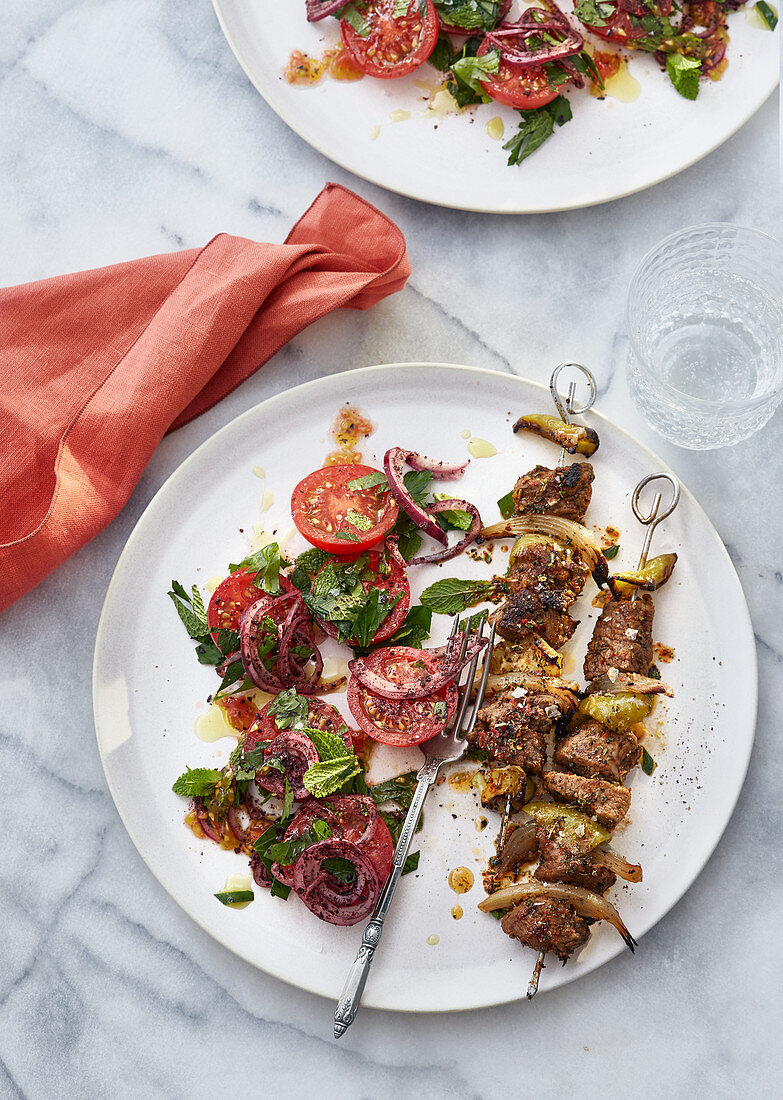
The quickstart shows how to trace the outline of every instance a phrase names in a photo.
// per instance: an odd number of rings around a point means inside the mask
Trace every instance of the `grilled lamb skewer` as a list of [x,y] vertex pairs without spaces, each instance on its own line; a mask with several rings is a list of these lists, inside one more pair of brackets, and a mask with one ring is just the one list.
[[[577,830],[567,828],[567,815],[585,811],[609,831],[624,819],[630,803],[630,790],[621,783],[631,768],[640,761],[641,749],[632,731],[612,730],[593,720],[575,727],[556,745],[554,762],[565,770],[548,772],[541,778],[544,789],[563,805],[563,820],[548,803],[550,824],[535,824],[535,845],[540,859],[533,877],[541,881],[573,885],[600,896],[615,883],[617,874],[633,882],[641,879],[641,870],[612,852],[579,841]],[[585,677],[594,682],[636,686],[647,677],[653,657],[652,627],[654,610],[649,594],[635,591],[630,596],[617,592],[605,605],[594,630],[585,660]],[[551,951],[564,961],[585,941],[590,932],[579,927],[585,922],[567,901],[526,897],[502,919],[501,925],[506,933],[539,951],[527,994],[530,999],[536,992],[546,953]],[[659,517],[660,493],[649,517],[639,516],[638,495],[647,478],[634,493],[634,511],[638,519],[649,526],[637,572],[644,569],[653,527],[676,506],[679,493],[675,482],[672,505]],[[517,837],[515,847],[530,859],[531,827],[525,826],[528,838]],[[500,866],[508,870],[502,857]]]

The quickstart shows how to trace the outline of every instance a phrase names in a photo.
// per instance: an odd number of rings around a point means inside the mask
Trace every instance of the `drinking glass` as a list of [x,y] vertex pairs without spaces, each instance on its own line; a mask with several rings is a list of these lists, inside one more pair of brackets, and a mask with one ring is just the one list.
[[757,230],[721,223],[690,227],[665,238],[643,257],[630,283],[625,320],[629,337],[628,380],[633,397],[653,428],[670,441],[689,449],[711,449],[738,443],[765,425],[783,398],[783,247],[779,241]]

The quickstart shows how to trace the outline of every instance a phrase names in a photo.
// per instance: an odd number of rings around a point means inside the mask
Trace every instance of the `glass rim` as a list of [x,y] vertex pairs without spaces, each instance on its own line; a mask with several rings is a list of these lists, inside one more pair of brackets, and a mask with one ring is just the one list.
[[[783,242],[771,234],[757,228],[726,222],[705,222],[684,227],[669,234],[648,249],[638,262],[629,282],[625,305],[625,319],[626,333],[632,353],[640,364],[648,364],[648,357],[642,353],[640,346],[633,333],[630,314],[631,297],[638,282],[643,269],[653,257],[676,240],[694,231],[727,230],[737,231],[771,244],[779,250],[783,260]],[[775,392],[749,399],[741,405],[744,409],[751,408],[756,404],[765,404]],[[659,377],[658,384],[681,399],[685,394]],[[695,403],[715,408],[717,403],[704,399],[689,397]],[[736,405],[736,401],[729,404]]]

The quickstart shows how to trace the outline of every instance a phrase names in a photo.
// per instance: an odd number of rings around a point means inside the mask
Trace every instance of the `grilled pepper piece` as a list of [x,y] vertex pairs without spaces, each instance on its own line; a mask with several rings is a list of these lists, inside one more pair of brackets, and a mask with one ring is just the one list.
[[611,839],[611,832],[580,811],[563,804],[535,801],[526,804],[523,809],[539,826],[556,831],[554,838],[571,852],[580,855],[585,854],[601,844],[606,843]]
[[578,711],[594,719],[612,731],[624,732],[651,714],[656,696],[637,694],[630,692],[614,694],[596,692],[579,702]]
[[599,448],[599,437],[594,430],[581,425],[570,424],[552,415],[544,414],[532,414],[518,418],[512,430],[516,433],[521,430],[529,431],[551,441],[564,448],[570,454],[577,453],[590,456]]
[[675,552],[658,556],[652,559],[641,569],[613,575],[610,579],[610,585],[618,593],[624,595],[630,594],[637,588],[649,591],[655,591],[664,585],[671,576],[678,556]]

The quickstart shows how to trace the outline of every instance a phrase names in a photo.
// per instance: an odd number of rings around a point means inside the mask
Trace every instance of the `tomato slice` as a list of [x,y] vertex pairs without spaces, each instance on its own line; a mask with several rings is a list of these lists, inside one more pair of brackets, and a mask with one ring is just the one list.
[[353,480],[380,472],[368,466],[357,464],[328,466],[313,472],[297,484],[292,494],[291,510],[294,523],[302,535],[314,545],[332,553],[343,554],[347,551],[356,555],[380,542],[397,520],[398,507],[387,488],[351,489],[347,486]]
[[[386,744],[404,746],[419,744],[440,733],[456,712],[458,693],[455,685],[451,684],[422,699],[400,701],[386,699],[371,692],[352,677],[349,682],[347,697],[349,709],[363,731],[374,740]],[[369,667],[392,682],[402,685],[421,682],[422,674],[437,671],[437,661],[429,654],[422,650],[404,646],[392,646],[372,652],[365,660]]]
[[[346,729],[340,734],[340,728],[348,725],[336,707],[317,697],[308,697],[308,716],[307,723],[310,728],[323,730],[343,738],[348,753],[352,752],[351,731]],[[269,713],[270,701],[258,713],[258,725],[245,739],[244,751],[249,751],[259,743],[272,740],[282,731],[275,721],[275,716]]]
[[[550,87],[544,66],[520,66],[507,61],[501,57],[498,72],[481,81],[482,87],[492,99],[515,108],[524,110],[535,109],[551,102],[560,94],[560,89]],[[477,57],[487,53],[491,47],[485,39],[477,51]]]
[[[359,845],[375,866],[382,882],[387,878],[391,867],[394,847],[388,828],[367,796],[341,796],[337,795],[320,800],[311,799],[303,805],[285,832],[284,840],[297,839],[310,829],[316,820],[324,821],[332,831],[332,838],[345,840]],[[276,877],[286,884],[291,886],[293,879],[293,865],[282,866],[278,865],[274,868]],[[368,832],[368,821],[373,823]]]
[[218,705],[224,708],[228,722],[236,729],[241,732],[245,732],[257,721],[258,713],[256,706],[246,696],[235,697],[229,696],[218,700]]
[[[382,555],[381,551],[374,550],[369,552],[368,570],[376,574],[375,579],[362,580],[362,584],[366,593],[375,588],[382,592],[387,592],[392,600],[399,596],[398,601],[372,637],[370,644],[375,645],[390,638],[402,625],[410,604],[410,589],[406,572],[402,564],[394,557]],[[319,624],[329,636],[336,639],[338,635],[338,630],[335,624],[327,620],[319,620]],[[351,564],[356,558],[341,557],[338,563]],[[388,570],[385,574],[378,572],[382,557]],[[346,642],[351,645],[351,638]]]
[[[576,16],[591,33],[605,40],[620,43],[633,49],[635,39],[646,37],[646,32],[641,26],[634,26],[631,22],[630,13],[626,11],[618,12],[616,3],[614,3],[614,13],[607,18],[604,26],[595,26]],[[608,3],[613,3],[613,0],[607,0]]]
[[363,37],[344,17],[340,23],[342,41],[346,51],[355,64],[366,74],[381,79],[397,78],[417,69],[432,53],[438,38],[438,19],[432,0],[423,0],[425,11],[421,10],[422,0],[410,0],[405,14],[394,17],[397,0],[368,0],[367,6],[361,5],[357,9],[370,32]]
[[[211,597],[207,609],[207,620],[212,638],[217,641],[218,632],[222,629],[234,631],[239,631],[242,617],[248,607],[266,594],[261,588],[252,583],[256,572],[248,569],[240,569],[230,574],[217,587]],[[286,578],[280,576],[280,592],[290,592],[294,587]]]

